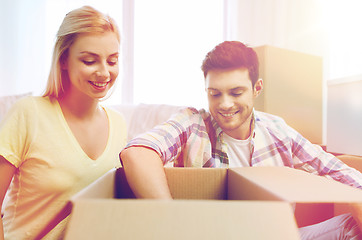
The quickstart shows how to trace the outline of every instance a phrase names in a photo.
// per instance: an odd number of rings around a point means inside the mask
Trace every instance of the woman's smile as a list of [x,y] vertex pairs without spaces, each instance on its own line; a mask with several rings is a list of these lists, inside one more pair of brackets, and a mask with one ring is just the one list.
[[91,85],[97,89],[102,90],[106,89],[107,85],[112,81],[102,82],[90,81],[88,82],[92,84]]

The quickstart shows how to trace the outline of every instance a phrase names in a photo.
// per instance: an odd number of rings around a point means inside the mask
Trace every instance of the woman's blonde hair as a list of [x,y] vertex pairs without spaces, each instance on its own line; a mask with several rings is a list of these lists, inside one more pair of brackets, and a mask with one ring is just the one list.
[[54,47],[51,67],[45,92],[42,96],[48,96],[58,98],[59,95],[64,92],[67,82],[66,84],[67,77],[63,74],[68,74],[64,71],[62,71],[61,65],[62,61],[65,61],[70,47],[74,42],[78,35],[82,33],[102,33],[110,31],[115,33],[119,42],[120,42],[120,34],[117,26],[114,20],[109,16],[104,14],[89,6],[84,6],[70,12],[65,16],[61,25],[57,33],[55,46]]

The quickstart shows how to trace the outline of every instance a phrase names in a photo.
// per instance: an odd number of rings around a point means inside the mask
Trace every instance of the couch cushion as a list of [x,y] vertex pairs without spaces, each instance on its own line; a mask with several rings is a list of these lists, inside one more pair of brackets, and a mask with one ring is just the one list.
[[135,137],[139,134],[143,133],[149,130],[155,126],[162,123],[166,121],[175,113],[185,107],[179,106],[163,104],[149,104],[127,105],[121,105],[112,106],[112,108],[121,113],[124,117],[127,123],[128,131],[128,140],[129,140]]

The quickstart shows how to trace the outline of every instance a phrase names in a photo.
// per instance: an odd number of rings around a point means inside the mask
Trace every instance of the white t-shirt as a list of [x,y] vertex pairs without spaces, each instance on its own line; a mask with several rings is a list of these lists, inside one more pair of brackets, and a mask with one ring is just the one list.
[[[119,153],[126,144],[126,123],[120,114],[112,110],[105,108],[109,122],[109,137],[105,150],[96,160],[92,160],[83,150],[70,129],[56,100],[51,101],[46,97],[28,97],[16,103],[3,120],[0,127],[0,154],[17,168],[8,193],[8,200],[4,210],[3,222],[5,239],[33,239],[65,205],[73,195],[113,168],[120,167]],[[61,239],[67,218],[49,233],[45,239]]]
[[250,143],[251,139],[249,138],[246,140],[239,140],[231,137],[225,133],[223,135],[223,139],[224,141],[227,146],[227,153],[229,161],[229,167],[250,167],[251,158],[250,153],[251,153],[250,148]]

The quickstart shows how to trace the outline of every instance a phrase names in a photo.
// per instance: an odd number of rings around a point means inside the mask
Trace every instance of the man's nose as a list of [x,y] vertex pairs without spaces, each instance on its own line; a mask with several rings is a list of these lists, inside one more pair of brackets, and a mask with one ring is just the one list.
[[232,107],[234,103],[233,102],[232,98],[229,96],[226,95],[222,97],[220,104],[220,108],[224,109],[228,109]]

